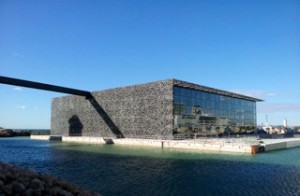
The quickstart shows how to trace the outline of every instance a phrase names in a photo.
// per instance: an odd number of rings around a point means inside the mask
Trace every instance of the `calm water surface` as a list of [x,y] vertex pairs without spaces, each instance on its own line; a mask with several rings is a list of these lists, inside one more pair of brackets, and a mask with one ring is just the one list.
[[29,138],[10,138],[0,139],[0,160],[21,166],[34,168],[38,171],[50,173],[81,186],[106,195],[221,195],[300,195],[300,148],[273,152],[255,155],[225,154],[215,154],[176,150],[169,150],[157,148],[121,147],[110,145],[84,145],[56,142],[30,140]]

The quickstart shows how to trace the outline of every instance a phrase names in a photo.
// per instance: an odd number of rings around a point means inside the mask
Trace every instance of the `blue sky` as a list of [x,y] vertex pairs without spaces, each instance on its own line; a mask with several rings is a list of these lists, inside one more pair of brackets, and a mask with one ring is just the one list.
[[[20,0],[11,1],[1,0],[0,5],[0,75],[92,91],[165,79],[175,78],[216,88],[240,93],[260,98],[266,101],[257,104],[257,116],[259,125],[264,122],[267,114],[270,124],[282,124],[283,119],[287,118],[289,125],[300,125],[300,0],[228,1],[221,0],[209,1],[179,1],[175,0],[153,1],[116,0],[108,1],[92,0],[86,1],[64,0],[39,1],[31,0],[26,1]],[[51,99],[65,94],[49,92],[0,84],[0,126],[12,128],[50,128],[51,110]]]

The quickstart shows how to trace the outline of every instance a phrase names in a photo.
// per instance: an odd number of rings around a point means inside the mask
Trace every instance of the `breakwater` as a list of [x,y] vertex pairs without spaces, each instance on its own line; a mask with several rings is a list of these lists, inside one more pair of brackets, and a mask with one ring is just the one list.
[[30,136],[30,133],[32,132],[23,130],[17,131],[15,131],[11,129],[1,129],[0,127],[0,137],[7,137],[22,136]]
[[96,196],[101,194],[81,189],[77,186],[73,184],[68,183],[62,180],[47,174],[42,174],[38,173],[31,169],[26,169],[7,164],[0,162],[0,195],[22,195],[26,196],[37,195],[63,195],[68,196],[77,195]]

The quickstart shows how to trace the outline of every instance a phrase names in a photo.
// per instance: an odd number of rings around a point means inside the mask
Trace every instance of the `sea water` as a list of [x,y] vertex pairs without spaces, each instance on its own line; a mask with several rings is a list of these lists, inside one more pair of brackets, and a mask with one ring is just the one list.
[[200,152],[196,151],[173,150],[151,147],[137,147],[109,145],[90,145],[44,141],[31,140],[27,137],[18,137],[14,138],[0,138],[0,160],[9,163],[34,169],[40,172],[45,172],[59,177],[88,189],[98,192],[104,195],[216,195],[300,195],[300,148],[296,148],[253,155],[239,154],[224,154]]

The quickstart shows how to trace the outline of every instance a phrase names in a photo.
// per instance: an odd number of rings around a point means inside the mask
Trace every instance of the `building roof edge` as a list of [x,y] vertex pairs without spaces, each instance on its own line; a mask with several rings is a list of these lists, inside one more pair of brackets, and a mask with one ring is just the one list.
[[199,90],[213,93],[223,95],[237,98],[242,99],[258,102],[260,102],[264,100],[260,99],[244,95],[228,91],[218,89],[201,85],[176,79],[172,79],[173,81],[173,85],[176,86],[188,88],[196,90]]

